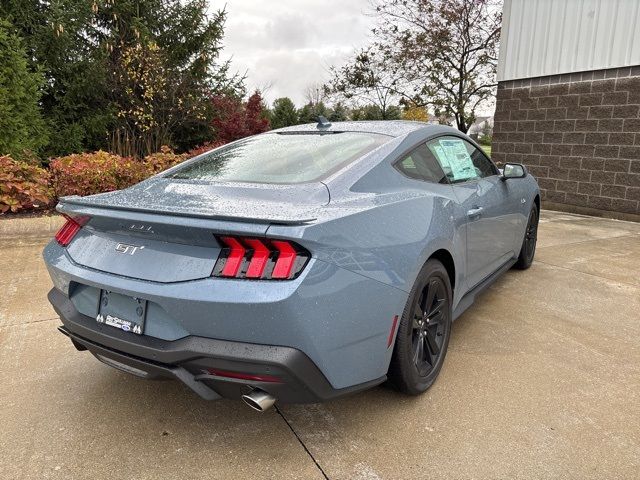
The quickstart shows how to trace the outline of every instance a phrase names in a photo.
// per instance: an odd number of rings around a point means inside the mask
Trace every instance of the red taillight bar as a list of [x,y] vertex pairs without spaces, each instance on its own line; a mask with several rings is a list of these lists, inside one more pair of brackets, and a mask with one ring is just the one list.
[[279,255],[272,274],[272,278],[283,279],[288,278],[293,268],[297,256],[296,251],[289,242],[283,241],[277,241],[275,240],[271,242],[277,248]]
[[288,240],[274,240],[228,236],[222,236],[217,239],[224,246],[212,272],[212,276],[231,278],[239,278],[269,280],[285,280],[295,278],[303,269],[310,257],[307,250]]
[[227,257],[224,267],[221,274],[226,277],[235,277],[243,263],[245,252],[246,250],[238,240],[232,237],[221,237],[221,240],[230,248],[230,252]]
[[253,255],[246,273],[246,278],[260,278],[265,270],[271,252],[259,239],[246,239],[245,243],[251,247],[254,251]]
[[66,215],[63,215],[66,220],[65,224],[58,231],[55,236],[56,241],[62,246],[65,247],[69,245],[72,240],[81,228],[84,225],[88,222],[89,218],[84,216],[78,217],[73,218]]

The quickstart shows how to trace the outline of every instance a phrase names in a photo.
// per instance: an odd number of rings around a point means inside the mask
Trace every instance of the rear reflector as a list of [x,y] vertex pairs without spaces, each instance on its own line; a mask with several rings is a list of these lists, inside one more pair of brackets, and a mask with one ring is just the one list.
[[224,246],[211,274],[217,277],[274,280],[284,280],[296,278],[304,268],[310,257],[309,252],[293,242],[284,240],[272,240],[241,237],[222,236],[217,239]]
[[393,317],[392,325],[389,334],[387,342],[387,348],[391,347],[394,337],[398,320],[398,314]]
[[65,247],[69,245],[72,240],[81,228],[81,227],[87,223],[90,218],[85,216],[72,218],[66,215],[62,215],[67,219],[65,223],[56,234],[55,237],[56,241],[62,246]]
[[278,383],[282,383],[282,380],[279,378],[274,376],[262,374],[248,374],[237,372],[227,371],[209,368],[206,371],[206,373],[216,376],[235,379],[255,381],[259,382]]

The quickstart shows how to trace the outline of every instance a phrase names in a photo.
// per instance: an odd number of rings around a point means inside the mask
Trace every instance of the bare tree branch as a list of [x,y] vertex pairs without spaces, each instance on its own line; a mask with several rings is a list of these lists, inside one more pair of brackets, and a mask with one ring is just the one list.
[[455,118],[459,129],[466,132],[476,116],[476,111],[492,99],[494,94],[497,52],[501,22],[501,1],[496,0],[371,0],[372,13],[379,20],[374,32],[377,47],[384,57],[378,66],[383,70],[401,72],[405,82],[396,86],[398,98],[411,98],[416,105],[430,106],[438,112]]

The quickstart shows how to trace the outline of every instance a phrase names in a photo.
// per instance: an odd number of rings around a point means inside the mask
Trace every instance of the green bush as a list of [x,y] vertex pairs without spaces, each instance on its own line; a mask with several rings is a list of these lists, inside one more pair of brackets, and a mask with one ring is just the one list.
[[24,211],[48,207],[52,201],[52,194],[49,184],[49,174],[45,169],[12,159],[10,156],[0,156],[0,213]]
[[142,162],[101,151],[92,153],[74,154],[52,160],[50,164],[53,188],[56,196],[60,197],[68,195],[88,195],[122,189],[134,184],[149,176],[149,172]]
[[478,143],[482,145],[489,145],[489,147],[492,143],[492,135],[490,134],[481,134],[478,139]]

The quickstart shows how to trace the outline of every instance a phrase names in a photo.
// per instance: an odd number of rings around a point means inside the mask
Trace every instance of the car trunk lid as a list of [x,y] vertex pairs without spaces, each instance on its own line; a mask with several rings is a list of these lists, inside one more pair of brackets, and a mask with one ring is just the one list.
[[95,206],[107,209],[125,209],[131,211],[215,219],[232,219],[237,221],[288,224],[311,222],[316,218],[318,209],[329,203],[329,192],[322,182],[282,185],[276,184],[213,183],[154,177],[127,189],[84,197],[65,197],[62,202],[71,205]]
[[292,186],[270,190],[268,187],[190,184],[163,181],[141,184],[126,190],[87,197],[64,197],[58,206],[60,212],[74,216],[89,216],[89,220],[78,233],[67,248],[68,254],[75,263],[93,269],[132,278],[165,283],[186,281],[210,277],[222,247],[215,236],[223,234],[263,237],[271,224],[302,224],[313,221],[314,211],[328,202],[328,193],[323,184]]

